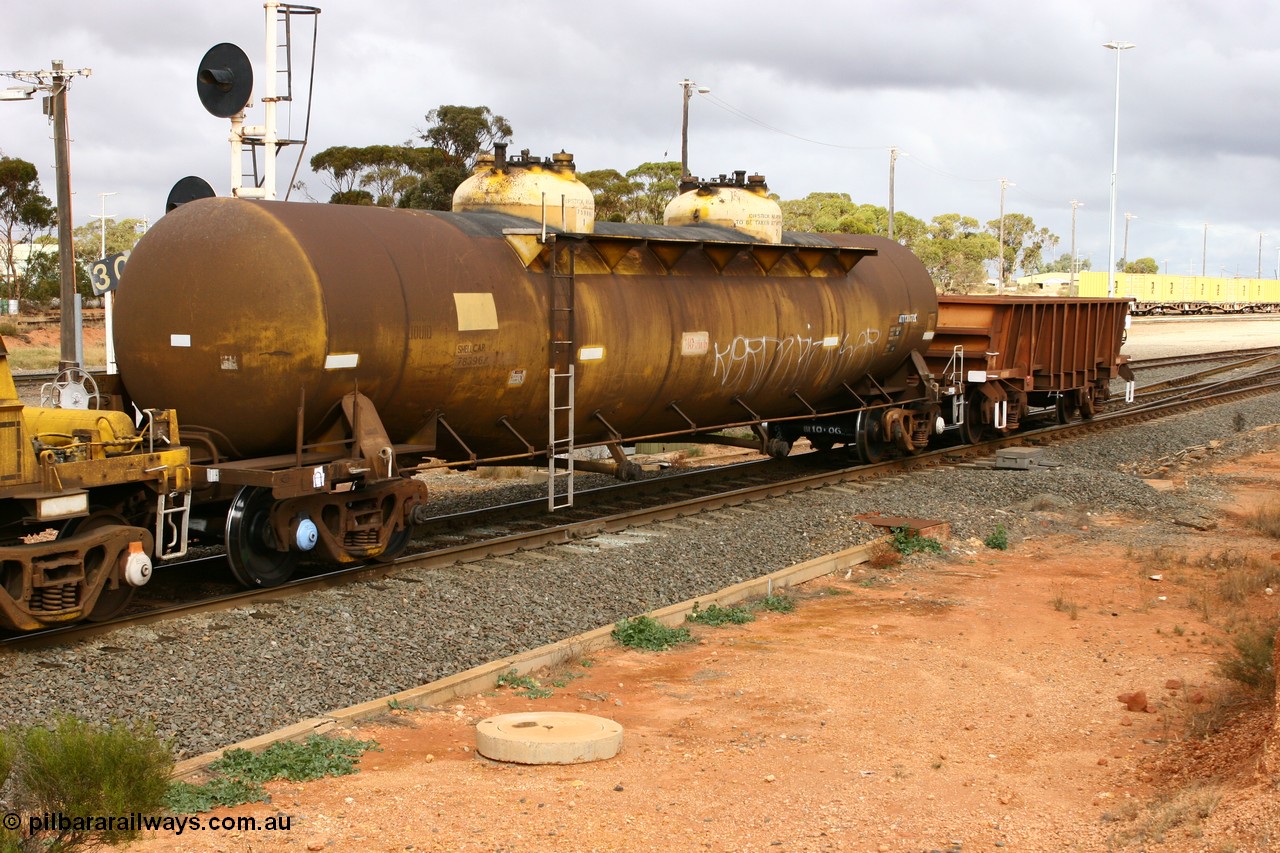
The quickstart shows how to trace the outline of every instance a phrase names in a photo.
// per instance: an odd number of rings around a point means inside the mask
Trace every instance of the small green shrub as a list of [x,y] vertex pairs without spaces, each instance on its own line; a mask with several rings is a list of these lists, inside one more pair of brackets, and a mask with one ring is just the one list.
[[1203,834],[1200,824],[1212,814],[1222,796],[1218,789],[1194,782],[1188,787],[1159,794],[1142,806],[1136,798],[1122,803],[1118,811],[1103,813],[1102,821],[1122,824],[1109,839],[1108,849],[1125,846],[1159,844],[1171,841],[1175,830],[1193,837]]
[[18,749],[18,745],[14,737],[0,730],[0,784],[9,777]]
[[499,675],[497,682],[498,687],[507,687],[516,691],[518,695],[532,699],[547,698],[553,695],[553,691],[544,687],[535,679],[530,676],[521,676],[513,669]]
[[205,783],[199,784],[176,782],[171,784],[165,799],[165,807],[174,814],[187,814],[207,812],[217,807],[232,806],[253,802],[270,802],[262,784],[238,779],[218,777]]
[[178,782],[169,786],[165,804],[176,814],[206,811],[214,807],[269,800],[262,786],[270,780],[309,781],[330,776],[348,775],[356,772],[356,762],[366,751],[380,749],[375,741],[363,741],[351,738],[311,735],[303,742],[277,742],[258,754],[242,749],[227,750],[222,757],[208,767],[216,775],[211,781],[198,785]]
[[520,689],[536,687],[539,684],[532,677],[519,675],[515,669],[512,669],[499,675],[496,684],[500,687],[507,687],[515,689]]
[[767,610],[775,612],[786,613],[792,612],[795,608],[795,600],[789,596],[781,594],[771,594],[760,600],[759,605],[761,609]]
[[616,624],[611,635],[616,642],[623,646],[654,651],[664,651],[676,645],[691,642],[692,638],[687,627],[670,628],[647,616],[639,616],[631,619],[624,619]]
[[1274,644],[1277,631],[1280,627],[1280,621],[1272,620],[1266,623],[1249,625],[1241,630],[1232,641],[1234,652],[1218,661],[1216,668],[1217,673],[1267,697],[1275,695],[1277,684],[1277,676],[1273,669]]
[[984,540],[984,544],[987,548],[997,550],[1007,550],[1009,545],[1007,531],[1003,524],[998,523],[994,531]]
[[16,322],[9,320],[0,321],[0,335],[7,337],[19,337],[23,334],[19,326]]
[[744,624],[755,620],[755,616],[748,609],[740,607],[726,608],[714,603],[701,610],[696,602],[692,611],[686,618],[688,622],[715,627],[719,627],[728,624]]
[[1255,510],[1246,517],[1246,522],[1252,527],[1266,535],[1276,538],[1280,538],[1280,503],[1270,503]]
[[[100,727],[67,715],[57,718],[50,727],[30,727],[14,734],[7,750],[19,810],[32,814],[96,815],[159,814],[163,808],[173,762],[171,747],[159,739],[150,725],[129,725],[118,723]],[[68,851],[79,847],[121,844],[137,837],[139,831],[123,825],[88,829],[72,825],[39,833],[41,849]]]
[[308,781],[331,776],[349,775],[355,772],[355,762],[367,751],[378,748],[376,741],[362,741],[350,738],[312,735],[302,742],[286,741],[278,742],[257,753],[242,749],[227,750],[222,757],[210,765],[210,769],[227,777],[254,782],[264,782],[275,779],[294,781]]
[[943,550],[941,543],[932,538],[921,536],[919,532],[913,529],[904,527],[892,528],[893,544],[894,548],[905,557],[917,553],[924,553],[941,554]]

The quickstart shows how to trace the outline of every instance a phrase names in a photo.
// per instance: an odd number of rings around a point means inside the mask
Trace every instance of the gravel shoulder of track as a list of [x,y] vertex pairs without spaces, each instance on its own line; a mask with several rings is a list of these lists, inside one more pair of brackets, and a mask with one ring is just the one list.
[[[394,693],[468,668],[867,541],[878,534],[854,516],[870,512],[950,520],[958,548],[981,548],[980,541],[1002,524],[1012,540],[1042,533],[1052,524],[1087,524],[1088,513],[1117,513],[1174,524],[1204,518],[1208,499],[1220,497],[1211,477],[1176,492],[1155,491],[1134,472],[1177,456],[1235,456],[1276,446],[1280,431],[1252,428],[1280,422],[1280,399],[1275,394],[1088,437],[1044,450],[1041,459],[1056,466],[1024,471],[942,468],[851,487],[825,488],[506,558],[437,570],[409,570],[396,576],[267,604],[121,631],[73,646],[13,653],[0,678],[0,712],[7,725],[41,722],[63,712],[90,720],[151,720],[161,735],[173,739],[178,757],[196,755],[327,711]],[[527,485],[499,486],[496,491],[528,492]]]

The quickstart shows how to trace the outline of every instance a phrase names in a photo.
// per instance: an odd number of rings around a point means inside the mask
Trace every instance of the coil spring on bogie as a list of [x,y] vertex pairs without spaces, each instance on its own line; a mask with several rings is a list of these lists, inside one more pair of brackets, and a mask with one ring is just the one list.
[[360,529],[362,530],[349,531],[344,537],[344,547],[351,548],[372,547],[378,543],[379,538],[377,529]]
[[74,608],[80,604],[80,587],[78,583],[73,582],[54,586],[37,588],[33,592],[30,603],[30,609],[34,612],[54,612]]
[[919,418],[915,420],[915,425],[911,437],[912,444],[918,447],[925,447],[928,443],[931,435],[932,425],[928,419],[924,418]]

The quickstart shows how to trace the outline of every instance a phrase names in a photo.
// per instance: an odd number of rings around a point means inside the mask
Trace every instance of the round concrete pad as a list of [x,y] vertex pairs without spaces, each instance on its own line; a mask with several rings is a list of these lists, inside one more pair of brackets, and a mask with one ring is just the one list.
[[577,764],[613,758],[622,746],[622,726],[614,721],[593,715],[561,712],[525,712],[501,715],[485,719],[477,724],[477,751],[491,760],[527,764]]

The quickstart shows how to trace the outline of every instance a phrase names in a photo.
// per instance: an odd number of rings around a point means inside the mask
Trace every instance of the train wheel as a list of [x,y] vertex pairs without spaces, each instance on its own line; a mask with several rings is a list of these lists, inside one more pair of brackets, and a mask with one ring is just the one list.
[[393,562],[406,548],[411,538],[411,528],[403,527],[391,536],[385,549],[379,555],[369,558],[376,562],[385,563]]
[[1069,389],[1069,391],[1061,392],[1058,398],[1056,406],[1056,416],[1059,424],[1066,424],[1070,422],[1079,408],[1074,391]]
[[1081,418],[1085,420],[1091,420],[1094,416],[1096,410],[1094,396],[1092,387],[1080,390],[1079,395],[1080,400],[1079,409]]
[[[116,589],[103,588],[91,609],[83,616],[86,620],[94,622],[108,621],[123,612],[132,601],[136,588],[122,583]],[[65,538],[81,533],[85,533],[109,525],[126,525],[130,523],[117,513],[109,510],[99,508],[94,510],[87,516],[69,521],[59,533],[59,538]]]
[[237,493],[228,512],[225,530],[225,545],[229,564],[236,580],[246,587],[271,587],[286,582],[292,574],[298,560],[298,553],[278,550],[274,547],[275,538],[269,523],[269,513],[274,500],[271,489],[245,486]]
[[880,461],[884,455],[885,445],[880,430],[879,420],[870,412],[864,411],[858,413],[856,425],[856,450],[861,461],[868,464],[873,464]]
[[964,415],[964,420],[960,429],[962,441],[967,444],[977,444],[984,440],[986,430],[980,420],[981,402],[981,393],[974,393],[967,398]]

